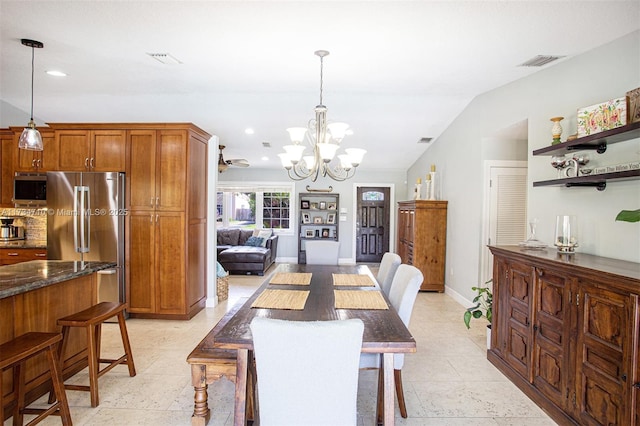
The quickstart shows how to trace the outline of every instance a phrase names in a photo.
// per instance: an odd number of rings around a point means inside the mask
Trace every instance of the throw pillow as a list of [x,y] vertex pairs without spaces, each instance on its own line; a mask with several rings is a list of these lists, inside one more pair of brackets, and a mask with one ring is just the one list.
[[218,278],[226,276],[228,274],[227,272],[222,265],[218,262],[217,261],[216,274]]
[[248,238],[244,245],[246,246],[261,247],[263,239],[258,237],[257,237],[252,236]]
[[262,238],[262,242],[261,245],[262,247],[266,247],[267,241],[272,235],[272,230],[270,229],[255,229],[253,232],[253,236],[256,237]]

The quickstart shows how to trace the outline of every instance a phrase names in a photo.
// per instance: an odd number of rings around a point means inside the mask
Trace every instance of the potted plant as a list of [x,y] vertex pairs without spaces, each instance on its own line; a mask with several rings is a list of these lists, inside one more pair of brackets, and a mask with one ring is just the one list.
[[490,348],[491,334],[492,309],[493,295],[489,284],[492,283],[492,278],[484,283],[484,286],[480,287],[475,286],[471,288],[477,293],[473,300],[474,305],[466,310],[463,317],[465,325],[469,330],[471,319],[474,318],[485,318],[490,322],[487,326],[487,348]]

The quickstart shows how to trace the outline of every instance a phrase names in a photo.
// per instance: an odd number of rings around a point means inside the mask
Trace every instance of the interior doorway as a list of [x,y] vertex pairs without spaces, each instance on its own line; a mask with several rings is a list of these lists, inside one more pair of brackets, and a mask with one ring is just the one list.
[[390,187],[370,186],[358,186],[356,189],[356,239],[355,249],[356,253],[356,263],[376,263],[380,262],[384,253],[389,251],[391,230],[390,227],[391,208],[390,197]]

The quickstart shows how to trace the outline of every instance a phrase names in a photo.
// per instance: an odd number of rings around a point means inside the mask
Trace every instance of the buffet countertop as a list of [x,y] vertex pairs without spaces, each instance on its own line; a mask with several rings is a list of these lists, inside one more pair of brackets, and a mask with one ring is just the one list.
[[23,262],[11,265],[0,266],[0,299],[12,296],[72,279],[91,274],[100,270],[112,268],[116,266],[116,262],[92,262],[49,260],[35,260],[33,261]]
[[0,241],[0,249],[47,249],[47,240],[14,240],[12,241]]

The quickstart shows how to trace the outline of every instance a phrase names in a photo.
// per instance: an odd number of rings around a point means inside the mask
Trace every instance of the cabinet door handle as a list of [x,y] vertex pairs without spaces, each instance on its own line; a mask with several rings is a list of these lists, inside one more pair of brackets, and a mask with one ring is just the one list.
[[154,197],[151,197],[150,200],[150,206],[153,207],[154,205]]
[[41,159],[37,159],[36,164],[37,164],[37,168],[41,168],[42,164],[42,160]]
[[92,157],[90,160],[90,168],[93,169],[95,168],[95,158]]
[[6,254],[9,256],[17,256],[20,254],[15,252],[11,252]]
[[156,214],[155,218],[155,222],[158,223],[158,216],[160,215]]
[[33,159],[32,162],[32,168],[37,168],[36,163],[36,159]]
[[89,159],[87,156],[85,159],[84,166],[85,164],[85,169],[89,169]]
[[45,253],[35,253],[35,256],[38,257],[45,257],[48,255]]
[[150,223],[153,224],[153,214],[151,214],[150,217]]
[[159,197],[156,197],[155,204],[157,208],[159,205]]

